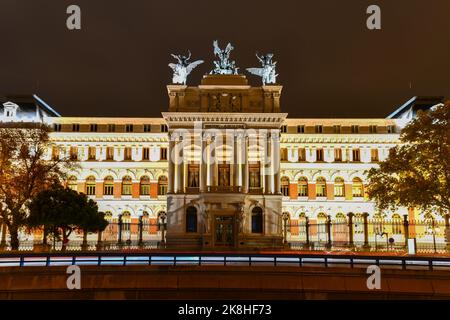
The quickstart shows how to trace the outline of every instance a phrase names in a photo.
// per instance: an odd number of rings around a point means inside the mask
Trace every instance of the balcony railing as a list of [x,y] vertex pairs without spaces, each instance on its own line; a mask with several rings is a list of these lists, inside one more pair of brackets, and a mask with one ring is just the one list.
[[241,191],[241,186],[208,186],[207,192],[214,193],[240,193]]
[[262,194],[263,190],[261,187],[249,187],[248,193],[251,194]]

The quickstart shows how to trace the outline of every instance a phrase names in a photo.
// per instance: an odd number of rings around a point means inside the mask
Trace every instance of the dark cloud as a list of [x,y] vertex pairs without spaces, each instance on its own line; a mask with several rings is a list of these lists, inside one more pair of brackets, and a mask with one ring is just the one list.
[[[278,62],[279,82],[283,85],[282,108],[293,117],[384,117],[396,107],[414,95],[450,95],[447,76],[450,72],[449,44],[450,24],[447,14],[450,10],[450,2],[446,0],[427,0],[367,1],[363,0],[259,1],[227,0],[171,1],[137,0],[130,1],[84,0],[65,1],[59,0],[1,0],[0,5],[0,94],[36,92],[65,116],[158,116],[167,109],[168,100],[165,85],[171,81],[171,71],[167,65],[171,60],[169,53],[191,50],[194,58],[204,59],[206,63],[195,69],[188,81],[192,85],[198,84],[203,74],[212,68],[212,42],[216,37],[224,44],[229,41],[235,46],[233,57],[241,69],[256,65],[255,52],[273,51]],[[69,4],[78,4],[82,10],[82,31],[68,31],[65,26],[66,9]],[[382,7],[382,31],[370,31],[366,29],[366,9],[372,3]],[[253,76],[249,76],[250,82],[256,86],[260,82]]]

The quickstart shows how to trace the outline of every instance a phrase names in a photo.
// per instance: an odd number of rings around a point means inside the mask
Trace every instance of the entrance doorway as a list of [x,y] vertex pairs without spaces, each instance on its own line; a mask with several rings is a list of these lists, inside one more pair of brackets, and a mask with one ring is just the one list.
[[215,216],[215,245],[218,246],[230,246],[228,247],[234,246],[234,216]]

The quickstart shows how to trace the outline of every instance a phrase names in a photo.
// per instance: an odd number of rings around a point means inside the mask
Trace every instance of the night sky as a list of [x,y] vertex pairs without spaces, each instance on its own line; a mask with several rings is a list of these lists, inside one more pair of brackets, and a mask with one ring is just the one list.
[[[203,75],[212,69],[213,54],[212,41],[217,38],[223,48],[230,41],[236,49],[231,54],[242,72],[247,67],[258,67],[255,52],[273,52],[278,63],[278,83],[283,85],[282,110],[289,113],[289,117],[384,117],[414,95],[439,95],[450,97],[449,77],[450,73],[450,0],[400,0],[374,1],[357,0],[265,1],[231,0],[165,1],[143,0],[114,1],[110,0],[0,0],[0,94],[37,94],[65,116],[106,116],[157,117],[169,107],[166,86],[171,82],[170,53],[182,53],[191,50],[193,59],[202,59],[206,62],[194,70],[188,80],[188,85],[198,85]],[[69,31],[66,27],[66,7],[71,4],[80,5],[82,12],[82,31]],[[366,28],[366,8],[372,4],[380,5],[382,12],[382,31],[371,31]],[[260,80],[256,76],[248,75],[251,85],[260,85]]]

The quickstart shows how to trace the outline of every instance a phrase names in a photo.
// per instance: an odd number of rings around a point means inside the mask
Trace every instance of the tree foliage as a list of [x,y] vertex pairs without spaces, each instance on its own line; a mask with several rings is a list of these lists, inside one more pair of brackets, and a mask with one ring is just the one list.
[[89,199],[86,195],[67,188],[63,188],[61,185],[55,184],[50,188],[40,192],[28,205],[29,211],[29,216],[27,220],[27,224],[32,227],[44,227],[48,233],[58,238],[62,236],[64,246],[71,233],[77,230],[83,231],[86,236],[88,232],[94,232],[103,231],[106,227],[108,223],[104,217],[104,213],[98,211],[98,207],[95,201]]
[[0,128],[0,216],[7,227],[11,237],[11,246],[13,250],[18,249],[19,244],[19,240],[18,236],[20,228],[24,226],[27,216],[27,204],[31,199],[48,186],[59,181],[64,177],[64,173],[71,165],[70,161],[64,158],[56,159],[45,159],[47,152],[52,149],[52,144],[49,138],[50,129],[46,126],[41,124],[24,124],[13,123],[9,124],[3,124]]
[[375,200],[378,208],[382,210],[388,209],[394,210],[400,207],[417,208],[424,212],[438,213],[442,215],[450,213],[450,105],[448,101],[444,106],[440,106],[428,111],[418,111],[417,117],[408,124],[401,132],[399,145],[391,149],[387,160],[380,163],[379,168],[372,168],[368,173],[369,186],[368,191],[369,197]]

